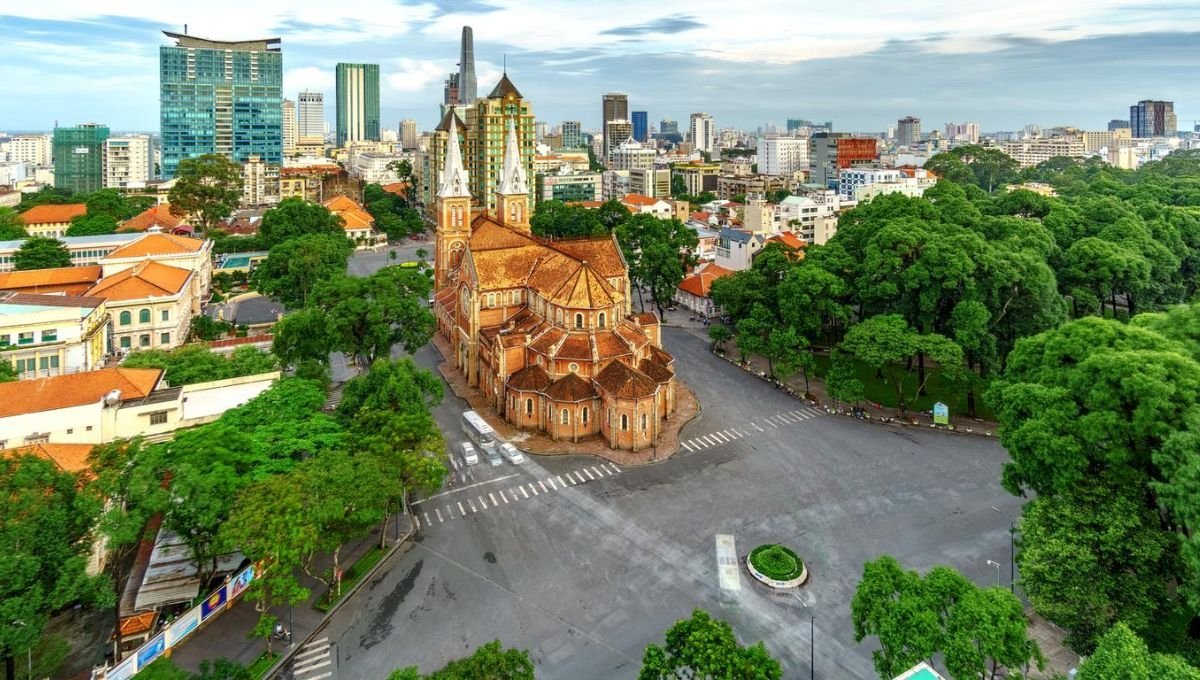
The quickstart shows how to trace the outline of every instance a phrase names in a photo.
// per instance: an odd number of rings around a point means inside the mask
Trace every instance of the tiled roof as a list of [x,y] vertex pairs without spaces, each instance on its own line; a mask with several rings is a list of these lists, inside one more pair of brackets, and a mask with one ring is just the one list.
[[93,448],[93,444],[40,443],[0,451],[0,457],[11,457],[21,455],[31,455],[51,461],[61,470],[70,473],[83,472],[89,470],[87,460]]
[[604,278],[623,277],[626,273],[625,263],[614,238],[610,236],[562,240],[551,242],[550,247],[579,261],[586,261],[595,272]]
[[612,396],[617,398],[638,399],[649,397],[655,394],[658,388],[658,383],[646,375],[629,367],[621,361],[612,361],[598,374],[594,378],[597,385]]
[[628,355],[632,354],[629,344],[617,333],[613,331],[597,331],[594,336],[595,343],[598,357],[601,360],[606,360]]
[[[604,279],[596,275],[586,261],[580,264],[570,263],[575,268],[555,289],[545,291],[548,300],[563,307],[593,309],[610,306],[616,303],[617,293]],[[539,265],[539,271],[543,268]]]
[[92,266],[69,267],[7,272],[0,273],[0,290],[15,290],[34,293],[43,292],[64,292],[71,293],[82,292],[96,283],[102,277],[102,267],[98,265]]
[[106,395],[115,390],[119,390],[121,399],[142,398],[148,395],[159,382],[163,371],[159,369],[137,369],[114,367],[34,380],[0,383],[0,418],[97,403]]
[[105,304],[105,299],[97,297],[36,294],[12,292],[0,292],[0,304],[38,306],[70,307],[95,308]]
[[149,632],[153,630],[154,624],[159,612],[155,610],[156,611],[144,612],[122,617],[120,624],[120,631],[122,638]]
[[87,295],[102,297],[108,300],[128,300],[152,297],[168,297],[180,293],[192,275],[191,271],[165,265],[155,261],[147,260],[127,269],[102,279],[97,284],[87,291]]
[[678,285],[679,289],[698,297],[705,298],[709,297],[712,282],[717,279],[732,275],[733,271],[715,264],[710,264],[701,271],[688,276]]
[[664,365],[653,359],[643,359],[639,364],[639,370],[646,375],[660,384],[664,384],[669,382],[674,378],[674,374]]
[[339,195],[327,200],[323,205],[334,214],[342,218],[344,230],[358,230],[369,229],[374,226],[374,218],[363,209],[361,205],[352,199],[343,195]]
[[58,204],[56,205],[43,205],[35,206],[20,215],[22,222],[27,225],[64,223],[68,223],[75,217],[86,215],[87,209],[86,204]]
[[644,326],[651,325],[659,325],[660,322],[658,316],[653,312],[643,312],[633,315],[633,317],[639,324]]
[[651,206],[660,202],[659,199],[652,198],[641,194],[631,193],[625,195],[621,200],[622,203],[635,206]]
[[557,347],[554,353],[555,359],[589,361],[592,357],[591,342],[587,334],[575,333],[570,333],[561,345]]
[[529,349],[544,354],[549,355],[559,342],[564,339],[566,335],[565,331],[553,326],[547,326],[544,332],[537,335],[529,345]]
[[495,87],[488,96],[490,98],[499,98],[511,94],[521,99],[521,94],[505,73]]
[[518,391],[542,391],[551,384],[552,380],[543,368],[537,365],[530,365],[513,373],[508,379],[507,386]]
[[382,186],[381,189],[386,192],[403,196],[406,190],[411,185],[407,182],[394,182]]
[[163,233],[149,233],[138,239],[109,253],[105,259],[109,260],[146,257],[150,256],[182,254],[199,252],[204,246],[204,240]]
[[803,239],[801,239],[791,232],[784,231],[777,234],[768,239],[767,242],[779,242],[792,249],[799,250],[805,248],[807,244]]
[[273,339],[273,335],[269,334],[259,334],[259,335],[221,339],[207,342],[210,349],[214,349],[233,346],[238,346],[247,344],[270,343]]
[[175,215],[171,213],[169,204],[158,204],[148,208],[138,215],[122,223],[118,230],[124,232],[144,232],[153,227],[158,227],[166,231],[172,231],[182,225],[187,220],[185,216]]
[[466,126],[456,114],[453,107],[449,107],[439,124],[435,127],[435,131],[448,132],[451,128],[451,121],[455,122],[455,129],[465,129]]
[[474,220],[473,229],[469,242],[472,252],[505,248],[513,248],[538,244],[533,238],[510,228],[503,226],[487,215],[481,215]]
[[557,402],[576,402],[595,398],[596,394],[592,385],[574,373],[568,373],[557,380],[542,392],[548,398]]
[[707,223],[711,216],[711,212],[701,211],[690,213],[689,217],[694,220]]

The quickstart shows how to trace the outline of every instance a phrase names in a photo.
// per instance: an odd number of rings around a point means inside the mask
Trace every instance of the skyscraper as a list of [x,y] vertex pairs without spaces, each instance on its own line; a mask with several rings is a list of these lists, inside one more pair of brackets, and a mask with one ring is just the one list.
[[104,144],[109,135],[109,127],[88,122],[74,127],[55,128],[53,136],[53,152],[55,173],[54,180],[55,187],[68,189],[76,193],[88,193],[96,191],[104,187]]
[[210,40],[171,32],[163,32],[177,41],[174,46],[160,46],[160,122],[162,153],[162,177],[173,178],[180,160],[211,153],[221,154],[241,164],[253,155],[270,164],[280,164],[282,159],[282,55],[278,38],[231,42]]
[[564,121],[562,124],[562,149],[579,149],[584,147],[584,141],[582,133],[581,121]]
[[1173,101],[1143,100],[1130,107],[1130,125],[1133,137],[1140,138],[1167,136],[1175,136],[1177,132],[1177,119],[1173,109]]
[[633,128],[633,138],[639,142],[647,142],[649,138],[648,111],[633,111],[630,118]]
[[109,137],[104,142],[104,188],[131,188],[142,187],[154,176],[153,172],[154,158],[152,141],[150,135],[129,135],[120,137]]
[[715,147],[715,126],[713,118],[708,113],[693,113],[690,118],[689,135],[694,148],[699,151],[712,154]]
[[282,102],[281,111],[282,118],[281,127],[282,151],[285,156],[293,156],[296,152],[296,147],[298,139],[297,128],[296,103],[294,101],[285,98]]
[[[628,111],[628,95],[619,93],[609,93],[602,96],[602,117],[600,123],[601,132],[605,131],[608,121],[617,120],[628,120],[629,116]],[[607,157],[611,147],[607,138],[605,138],[603,148],[603,156]]]
[[615,119],[606,122],[603,131],[605,148],[609,149],[603,160],[606,164],[610,160],[612,152],[619,146],[633,136],[633,127],[631,122],[627,120]]
[[336,143],[339,148],[351,142],[380,140],[380,103],[379,66],[375,64],[363,64],[337,63],[336,68]]
[[298,103],[298,127],[297,131],[299,139],[322,139],[324,135],[325,120],[324,118],[323,93],[304,91],[299,94]]
[[921,140],[921,123],[920,118],[911,115],[897,120],[896,139],[898,145],[910,147],[914,146]]
[[458,90],[459,103],[471,105],[477,97],[477,85],[475,71],[473,44],[473,32],[471,26],[464,26],[462,32],[459,67]]
[[459,104],[460,98],[460,87],[459,82],[460,74],[456,72],[452,72],[448,74],[443,86],[443,107],[452,106]]
[[416,149],[418,145],[418,130],[416,121],[411,119],[405,119],[400,122],[399,127],[399,137],[402,148],[407,149]]

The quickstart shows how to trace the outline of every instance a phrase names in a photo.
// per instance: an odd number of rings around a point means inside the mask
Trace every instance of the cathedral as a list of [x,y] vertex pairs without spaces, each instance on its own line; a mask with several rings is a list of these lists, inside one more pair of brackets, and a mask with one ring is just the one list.
[[530,225],[531,197],[513,118],[508,119],[501,166],[494,197],[474,197],[482,207],[473,208],[472,184],[462,161],[459,124],[451,112],[444,161],[437,188],[434,310],[439,332],[453,351],[449,359],[470,385],[482,391],[499,414],[516,427],[543,432],[557,440],[577,441],[596,434],[614,448],[638,450],[657,444],[661,428],[675,408],[674,358],[662,349],[660,323],[655,313],[633,313],[628,268],[614,236],[550,240],[532,235]]

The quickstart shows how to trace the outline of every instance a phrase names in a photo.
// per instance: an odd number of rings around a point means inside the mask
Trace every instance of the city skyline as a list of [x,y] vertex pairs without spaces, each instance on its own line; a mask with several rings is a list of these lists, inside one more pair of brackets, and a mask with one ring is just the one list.
[[[91,4],[68,0],[45,7],[27,4],[0,10],[0,30],[10,37],[9,96],[0,105],[0,131],[44,130],[87,120],[106,124],[115,131],[157,131],[158,47],[166,42],[160,30],[181,31],[186,22],[190,34],[221,41],[281,37],[284,57],[284,97],[294,98],[305,88],[334,99],[334,65],[340,61],[380,63],[382,127],[394,129],[402,118],[412,118],[426,131],[436,124],[442,79],[457,67],[462,26],[474,26],[476,71],[480,92],[497,83],[505,57],[511,78],[538,106],[540,121],[581,120],[585,129],[600,128],[594,101],[606,92],[627,92],[631,109],[649,111],[650,120],[686,120],[693,112],[709,111],[719,127],[755,128],[770,121],[782,127],[786,117],[833,119],[842,130],[882,131],[902,115],[916,114],[930,130],[952,120],[978,120],[984,130],[1020,129],[1026,122],[1100,129],[1112,118],[1124,118],[1131,104],[1144,99],[1174,100],[1181,130],[1190,130],[1200,110],[1187,86],[1200,24],[1200,8],[1185,3],[1114,0],[1100,5],[1019,3],[1002,9],[973,2],[955,8],[920,2],[900,9],[873,8],[869,14],[844,5],[836,16],[822,6],[766,2],[739,16],[740,23],[757,31],[752,43],[730,35],[722,6],[705,0],[663,8],[656,15],[605,8],[581,8],[571,3],[490,1],[395,3],[376,0],[341,8],[308,1],[250,9],[222,0],[186,7],[137,2],[99,12]],[[814,35],[796,36],[790,16],[818,28]],[[568,20],[576,31],[550,30]]]

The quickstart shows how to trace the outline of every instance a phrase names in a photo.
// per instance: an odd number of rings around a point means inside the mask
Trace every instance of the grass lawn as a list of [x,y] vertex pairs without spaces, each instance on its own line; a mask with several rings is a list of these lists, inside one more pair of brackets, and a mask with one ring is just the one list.
[[265,674],[278,659],[280,655],[277,653],[268,654],[264,653],[257,658],[248,668],[250,677],[257,679],[262,678]]
[[314,603],[313,607],[319,611],[326,612],[339,600],[347,594],[351,589],[385,554],[385,550],[374,545],[348,569],[344,573],[341,585],[341,596],[335,595],[335,590],[331,589]]
[[[927,369],[930,375],[926,385],[927,395],[919,397],[915,397],[918,381],[916,368],[911,375],[905,377],[904,393],[907,400],[906,410],[913,412],[929,411],[938,400],[948,405],[952,416],[966,417],[967,413],[966,403],[967,397],[965,390],[947,388],[940,379],[940,371],[936,369]],[[863,383],[866,400],[893,408],[898,407],[895,386],[886,382],[886,378],[877,378],[874,369],[860,362],[855,362],[857,376]],[[983,384],[976,386],[976,417],[986,420],[995,420],[994,415],[983,402],[981,395],[986,390],[990,380],[985,380]],[[816,355],[816,374],[823,378],[829,368],[830,360],[828,356]]]

